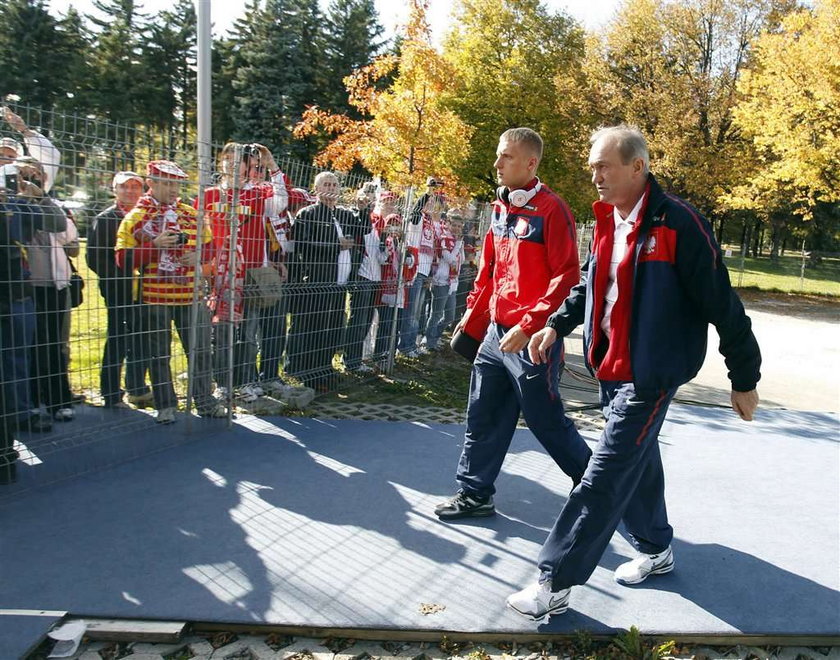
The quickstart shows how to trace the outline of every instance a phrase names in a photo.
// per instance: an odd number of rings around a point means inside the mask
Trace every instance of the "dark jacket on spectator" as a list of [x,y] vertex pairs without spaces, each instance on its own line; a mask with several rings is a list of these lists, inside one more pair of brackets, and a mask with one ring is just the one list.
[[351,281],[356,277],[363,254],[363,242],[361,238],[367,230],[362,227],[359,217],[348,209],[338,206],[331,208],[319,202],[301,209],[297,214],[294,225],[295,252],[294,257],[294,268],[290,269],[290,279],[295,282],[306,282],[310,284],[337,284],[338,257],[341,250],[335,224],[337,220],[345,237],[356,240],[356,245],[351,251]]
[[125,213],[116,205],[112,205],[103,211],[94,218],[89,231],[86,258],[87,264],[99,277],[100,292],[108,306],[122,306],[128,304],[133,298],[132,286],[133,268],[130,251],[126,255],[127,262],[122,269],[116,264],[114,247],[116,243],[117,231]]
[[32,295],[28,265],[26,259],[25,245],[30,244],[36,231],[61,232],[67,228],[67,219],[63,212],[51,199],[47,198],[38,201],[12,196],[0,205],[0,305]]

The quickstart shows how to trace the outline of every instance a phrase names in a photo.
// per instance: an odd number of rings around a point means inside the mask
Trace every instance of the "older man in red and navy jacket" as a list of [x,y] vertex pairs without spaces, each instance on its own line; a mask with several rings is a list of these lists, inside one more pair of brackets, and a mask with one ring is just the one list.
[[564,365],[562,341],[551,348],[542,364],[531,361],[526,348],[531,335],[543,328],[549,316],[581,279],[574,218],[566,202],[535,177],[544,144],[539,134],[529,128],[517,128],[506,131],[500,138],[495,165],[501,187],[497,192],[491,226],[484,241],[479,271],[468,304],[468,308],[458,327],[477,339],[483,338],[472,368],[465,440],[456,475],[460,490],[454,497],[436,507],[435,514],[443,520],[494,515],[495,511],[493,500],[494,486],[522,411],[530,430],[564,472],[577,484],[582,475],[591,452],[565,413],[559,391],[560,374]]
[[621,584],[637,584],[648,577],[673,571],[672,528],[668,522],[664,496],[664,473],[658,446],[658,434],[676,389],[693,378],[704,363],[709,322],[716,327],[732,385],[731,406],[743,420],[750,421],[758,404],[756,385],[760,377],[761,354],[743,307],[732,287],[709,223],[685,201],[663,191],[649,171],[649,156],[644,136],[634,127],[623,125],[599,130],[593,136],[589,163],[600,198],[594,205],[596,224],[586,275],[543,329],[530,338],[529,352],[536,363],[546,359],[553,344],[583,322],[585,361],[598,380],[607,423],[582,479],[570,495],[539,555],[540,580],[508,598],[508,605],[524,616],[537,620],[567,610],[571,586],[584,584],[593,572],[618,525],[622,521],[639,556],[617,568],[614,579]]

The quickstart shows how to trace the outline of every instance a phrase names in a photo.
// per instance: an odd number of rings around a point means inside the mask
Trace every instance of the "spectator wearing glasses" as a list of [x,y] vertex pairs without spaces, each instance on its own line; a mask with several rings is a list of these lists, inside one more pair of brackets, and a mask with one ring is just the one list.
[[117,232],[123,218],[135,205],[143,193],[143,178],[133,171],[122,171],[115,174],[112,181],[115,202],[95,217],[89,230],[86,257],[87,265],[99,276],[99,289],[107,308],[107,332],[100,373],[100,387],[106,408],[127,408],[120,383],[120,373],[125,362],[125,385],[130,403],[143,408],[154,405],[154,397],[146,381],[147,365],[142,353],[139,311],[133,292],[134,270],[131,252],[127,253],[122,267],[117,266],[114,249],[117,239]]

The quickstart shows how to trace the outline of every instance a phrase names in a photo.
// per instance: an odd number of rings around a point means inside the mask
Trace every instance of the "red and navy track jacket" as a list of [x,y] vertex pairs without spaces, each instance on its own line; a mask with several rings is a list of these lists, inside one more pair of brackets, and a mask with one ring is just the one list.
[[[584,354],[589,371],[602,380],[631,380],[638,389],[651,390],[669,389],[686,383],[698,373],[705,359],[709,322],[716,327],[733,391],[751,391],[760,378],[760,350],[741,302],[731,286],[729,276],[710,225],[699,212],[679,197],[665,193],[650,174],[646,204],[635,237],[634,248],[619,267],[619,299],[612,313],[612,338],[608,341],[600,327],[614,232],[613,207],[600,201],[594,204],[596,223],[591,252],[584,270],[584,278],[547,323],[563,338],[583,322]],[[624,308],[623,316],[617,308],[620,302]]]
[[[578,256],[574,218],[566,202],[544,184],[526,207],[512,207],[500,200],[495,200],[490,228],[484,240],[479,269],[467,306],[471,311],[467,331],[478,339],[482,338],[468,328],[477,318],[486,317],[487,305],[491,321],[508,328],[517,325],[529,336],[544,327],[549,316],[567,297],[572,287],[580,281],[580,266]],[[532,188],[536,183],[535,178],[527,187]]]

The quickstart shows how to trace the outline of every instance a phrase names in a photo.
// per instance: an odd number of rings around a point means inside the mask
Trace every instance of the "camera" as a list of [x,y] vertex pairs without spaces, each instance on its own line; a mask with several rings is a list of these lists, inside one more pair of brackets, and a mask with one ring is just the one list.
[[18,166],[13,163],[0,166],[0,189],[4,189],[9,194],[17,194],[19,190],[18,182],[19,176],[19,171]]
[[186,245],[188,243],[189,237],[187,233],[183,232],[179,232],[177,236],[177,245],[180,246]]

